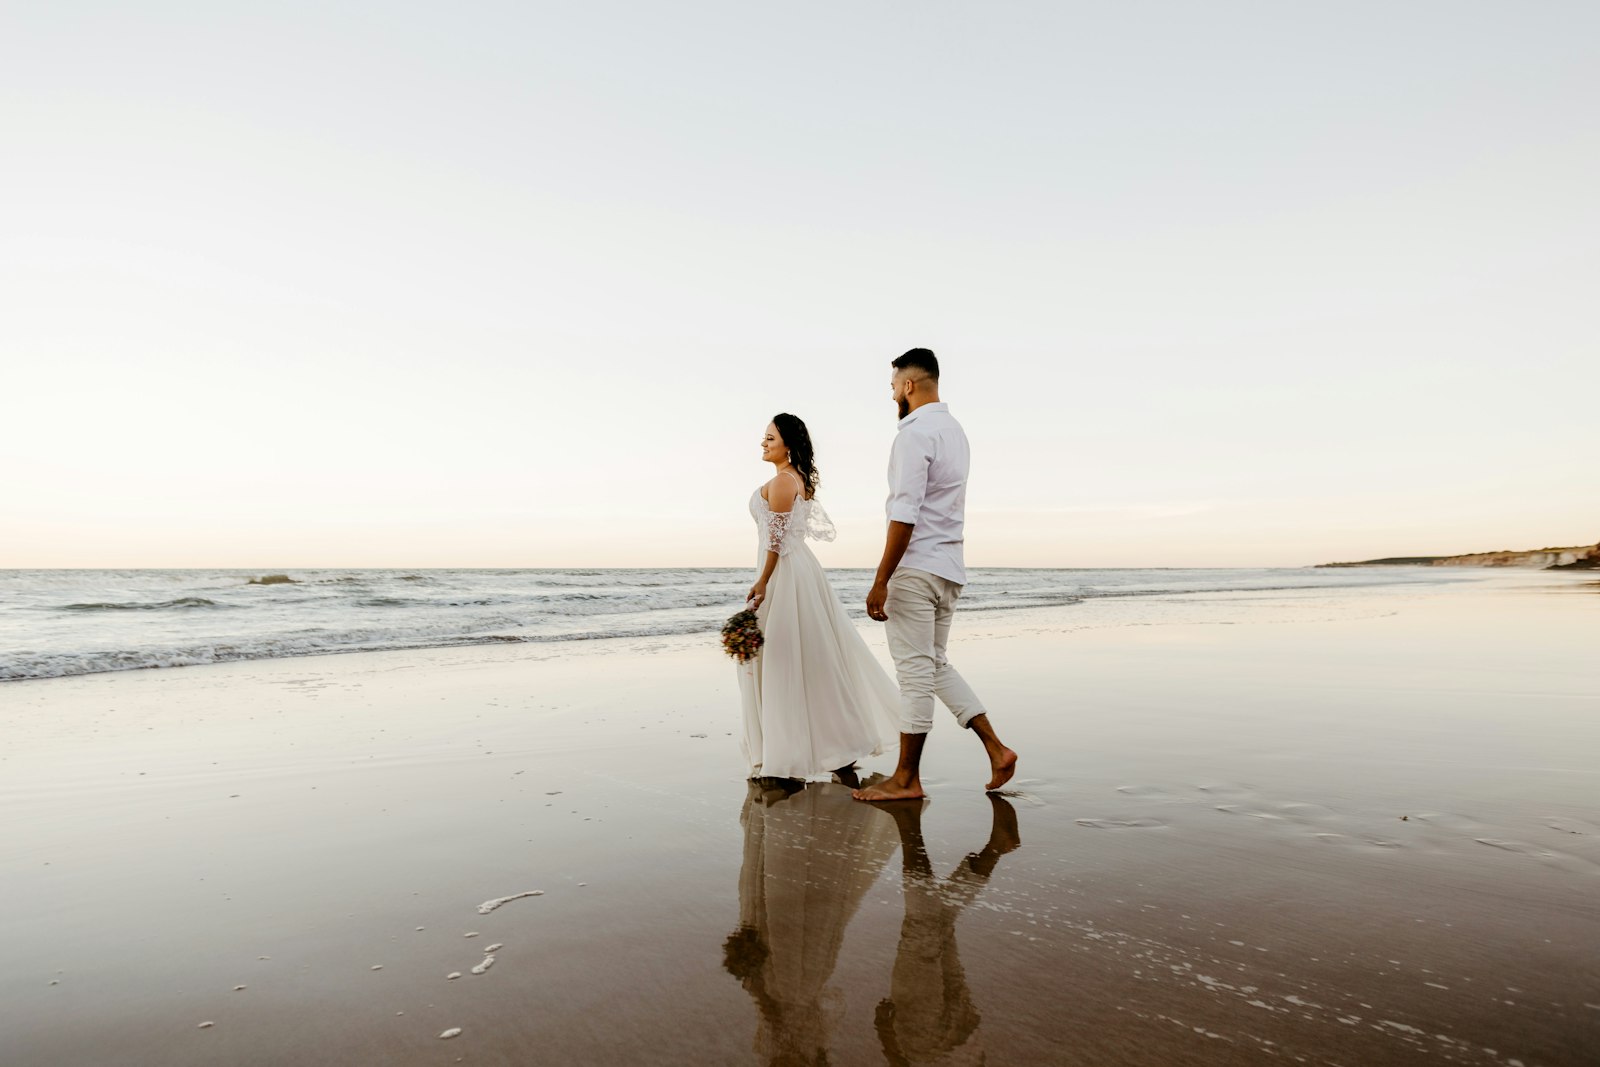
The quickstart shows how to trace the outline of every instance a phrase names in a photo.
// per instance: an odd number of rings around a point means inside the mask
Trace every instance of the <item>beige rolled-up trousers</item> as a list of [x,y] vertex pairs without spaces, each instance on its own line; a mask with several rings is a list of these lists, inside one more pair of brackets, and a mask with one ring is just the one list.
[[905,733],[927,733],[932,729],[934,697],[946,705],[961,726],[966,728],[974,717],[985,713],[981,702],[946,657],[946,646],[961,586],[949,580],[918,569],[898,568],[888,582],[886,633],[900,688],[901,730]]

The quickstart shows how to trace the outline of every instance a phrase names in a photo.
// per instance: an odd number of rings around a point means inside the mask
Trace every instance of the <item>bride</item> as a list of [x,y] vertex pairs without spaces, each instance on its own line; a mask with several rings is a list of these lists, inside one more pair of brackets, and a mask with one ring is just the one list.
[[739,667],[743,720],[742,748],[752,777],[806,778],[831,772],[847,785],[856,786],[855,760],[879,754],[899,737],[899,692],[859,635],[806,540],[833,541],[836,531],[815,497],[818,481],[811,440],[803,420],[785,412],[774,417],[763,436],[762,457],[777,469],[773,478],[753,492],[749,506],[757,528],[759,577],[747,594],[763,630],[764,644],[756,656]]

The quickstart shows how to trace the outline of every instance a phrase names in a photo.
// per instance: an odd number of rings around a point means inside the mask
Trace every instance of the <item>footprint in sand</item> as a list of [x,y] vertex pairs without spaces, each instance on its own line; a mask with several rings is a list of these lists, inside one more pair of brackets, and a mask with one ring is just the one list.
[[1541,847],[1530,843],[1483,837],[1475,837],[1474,842],[1500,850],[1531,857],[1546,865],[1571,873],[1594,874],[1600,866],[1587,859],[1568,853]]
[[1339,820],[1339,815],[1331,809],[1321,805],[1304,802],[1290,802],[1275,806],[1288,820],[1306,823],[1319,823]]
[[1252,798],[1257,795],[1254,790],[1246,786],[1235,783],[1214,781],[1195,784],[1193,788],[1209,796],[1243,798]]
[[1310,834],[1320,843],[1359,847],[1371,847],[1391,849],[1404,847],[1401,842],[1373,837],[1365,836],[1354,837],[1347,834],[1323,831]]
[[[1340,822],[1340,815],[1325,806],[1306,802],[1265,800],[1254,794],[1241,791],[1233,801],[1213,805],[1214,809],[1225,814],[1240,815],[1271,821],[1279,821],[1307,826],[1325,826]],[[1209,787],[1201,786],[1202,791],[1211,791]]]
[[1172,793],[1158,786],[1142,784],[1140,785],[1128,785],[1116,787],[1116,791],[1128,796],[1154,799],[1169,800],[1177,799]]
[[1454,813],[1426,812],[1412,816],[1406,821],[1418,821],[1430,826],[1466,833],[1474,833],[1480,830],[1484,824],[1471,817]]
[[1237,814],[1267,820],[1279,820],[1281,816],[1257,809],[1235,804],[1219,804],[1214,806],[1215,810],[1227,814]]

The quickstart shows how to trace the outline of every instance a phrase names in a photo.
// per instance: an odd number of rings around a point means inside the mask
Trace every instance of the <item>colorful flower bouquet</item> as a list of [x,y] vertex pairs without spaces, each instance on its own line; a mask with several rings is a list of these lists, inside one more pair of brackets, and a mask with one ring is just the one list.
[[746,609],[735,614],[722,626],[721,635],[723,647],[727,654],[742,663],[754,658],[765,640],[760,628],[756,613],[752,610]]

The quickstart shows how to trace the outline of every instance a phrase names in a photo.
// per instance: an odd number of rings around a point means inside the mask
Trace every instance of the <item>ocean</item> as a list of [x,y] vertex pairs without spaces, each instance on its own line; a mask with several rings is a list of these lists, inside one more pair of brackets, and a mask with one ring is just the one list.
[[[282,571],[289,581],[260,584],[274,572],[234,569],[0,570],[0,681],[357,651],[514,642],[553,642],[716,632],[728,615],[739,610],[754,573],[747,568],[587,569],[329,569]],[[1333,569],[1041,569],[973,568],[961,602],[963,613],[1074,605],[1105,598],[1178,597],[1225,593],[1308,591],[1459,580],[1467,575],[1439,568]],[[862,604],[873,573],[867,569],[835,569],[829,576],[852,617],[865,618]]]

